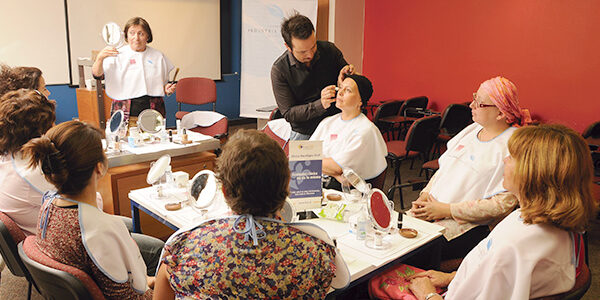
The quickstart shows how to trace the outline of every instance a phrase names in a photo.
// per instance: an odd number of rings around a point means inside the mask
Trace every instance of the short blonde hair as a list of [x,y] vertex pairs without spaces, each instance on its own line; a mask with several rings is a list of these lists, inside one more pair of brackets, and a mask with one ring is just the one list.
[[593,173],[591,155],[588,147],[583,139],[577,132],[562,125],[540,125],[520,128],[513,134],[508,143],[508,149],[515,162],[514,180],[518,186],[521,208],[521,216],[525,223],[532,224],[549,224],[568,231],[583,231],[594,214],[597,208],[591,190]]

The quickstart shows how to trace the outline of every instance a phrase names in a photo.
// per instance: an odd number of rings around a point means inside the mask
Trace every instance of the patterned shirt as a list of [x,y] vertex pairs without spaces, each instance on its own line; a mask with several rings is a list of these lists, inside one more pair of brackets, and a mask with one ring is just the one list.
[[[321,299],[325,297],[335,272],[335,249],[322,241],[286,224],[264,219],[254,219],[261,224],[265,233],[264,238],[259,239],[256,247],[251,239],[245,240],[244,234],[236,233],[234,229],[235,217],[208,221],[193,230],[185,232],[173,238],[165,247],[165,254],[162,261],[166,265],[170,283],[178,298],[186,297],[219,299],[224,298],[251,299]],[[245,220],[238,224],[244,229]]]
[[61,263],[80,269],[89,275],[96,283],[104,295],[108,299],[152,299],[152,290],[148,289],[145,294],[140,294],[135,291],[129,282],[123,283],[118,283],[113,281],[109,278],[95,265],[85,249],[82,240],[77,206],[59,207],[51,203],[48,208],[48,223],[46,229],[46,235],[44,239],[41,238],[41,230],[37,232],[36,243],[41,252]]

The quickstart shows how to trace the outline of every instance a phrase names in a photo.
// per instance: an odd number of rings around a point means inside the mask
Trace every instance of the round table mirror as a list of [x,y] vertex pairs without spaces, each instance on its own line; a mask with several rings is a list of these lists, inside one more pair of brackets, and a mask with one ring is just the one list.
[[137,122],[139,128],[146,132],[153,134],[158,133],[162,129],[164,122],[164,117],[158,111],[151,109],[146,109],[141,112],[138,117]]
[[147,183],[152,185],[158,182],[165,173],[170,165],[171,159],[170,155],[166,154],[162,156],[159,159],[153,163],[147,175]]
[[107,128],[106,126],[107,132],[108,133],[113,134],[117,134],[119,130],[123,126],[124,116],[124,112],[121,110],[116,110],[112,115],[108,121]]
[[190,196],[194,199],[194,206],[198,208],[206,208],[210,206],[215,198],[217,190],[217,181],[214,172],[207,170],[202,170],[195,175],[192,179],[189,188],[189,192]]
[[125,43],[124,34],[119,25],[113,22],[109,22],[103,26],[101,34],[103,39],[107,45],[117,48],[121,46]]

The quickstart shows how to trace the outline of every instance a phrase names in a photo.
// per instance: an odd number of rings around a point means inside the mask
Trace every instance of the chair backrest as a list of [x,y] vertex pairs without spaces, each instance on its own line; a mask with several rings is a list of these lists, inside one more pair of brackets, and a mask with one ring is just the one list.
[[407,117],[422,117],[423,115],[413,111],[418,110],[424,111],[427,107],[428,103],[428,98],[425,96],[420,96],[408,99],[403,103],[398,114],[399,115]]
[[373,188],[377,188],[383,191],[386,175],[387,168],[386,170],[382,170],[384,171],[376,177],[366,181],[368,183],[370,183]]
[[51,258],[40,251],[35,243],[35,236],[30,236],[18,246],[19,255],[32,276],[38,287],[41,294],[47,299],[91,299],[100,300],[105,298],[98,286],[88,274],[77,268],[63,264]]
[[390,100],[392,101],[387,101],[379,105],[376,110],[375,114],[373,118],[373,123],[377,124],[381,118],[386,117],[393,116],[398,114],[402,105],[403,105],[404,101],[400,100]]
[[200,105],[208,103],[213,103],[213,111],[216,111],[216,85],[213,79],[198,77],[190,77],[186,78],[183,78],[178,81],[176,87],[176,100],[178,103],[178,111],[181,111],[181,103],[196,105]]
[[283,116],[280,110],[277,107],[271,111],[269,118],[269,120],[273,120],[281,118],[283,118]]
[[287,141],[283,139],[274,133],[268,125],[262,129],[262,133],[263,132],[268,135],[268,136],[274,140],[281,146],[284,151],[286,155],[289,155],[289,140]]
[[18,254],[18,244],[25,239],[25,234],[9,216],[2,212],[0,212],[0,252],[2,255],[4,261],[14,276],[31,278]]
[[217,138],[223,138],[227,136],[228,130],[228,120],[227,118],[223,118],[218,121],[210,126],[205,127],[199,126],[189,129],[192,131],[201,133],[205,135],[211,136]]
[[455,135],[467,126],[473,122],[472,120],[471,109],[467,106],[460,104],[451,104],[446,107],[443,113],[440,125],[440,129],[443,129],[448,135],[453,136]]
[[438,114],[417,119],[415,122],[414,121],[408,131],[406,139],[406,147],[407,153],[410,151],[415,151],[423,153],[426,155],[426,160],[429,160],[429,153],[439,133],[439,126],[441,122],[441,118]]
[[594,138],[596,139],[600,138],[600,121],[598,121],[593,123],[585,129],[582,135],[584,139],[590,138]]

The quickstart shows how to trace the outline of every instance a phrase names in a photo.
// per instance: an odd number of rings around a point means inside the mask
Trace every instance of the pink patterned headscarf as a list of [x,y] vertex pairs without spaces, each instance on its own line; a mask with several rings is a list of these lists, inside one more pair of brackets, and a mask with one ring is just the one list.
[[516,86],[510,81],[504,77],[498,76],[482,83],[480,87],[484,89],[484,90],[489,96],[494,105],[506,116],[507,123],[519,126],[525,126],[532,123],[532,120],[529,111],[526,109],[522,109],[519,105]]

